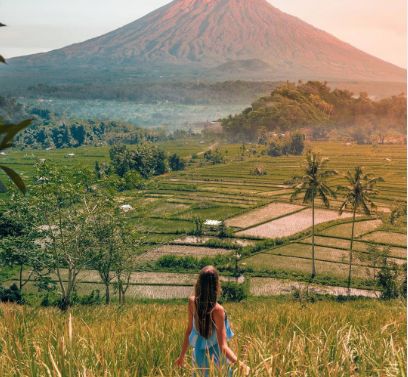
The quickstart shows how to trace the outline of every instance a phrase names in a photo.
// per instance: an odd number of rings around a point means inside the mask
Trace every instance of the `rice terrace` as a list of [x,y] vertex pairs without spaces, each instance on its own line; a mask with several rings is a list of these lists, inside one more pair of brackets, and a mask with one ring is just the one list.
[[[0,377],[24,377],[319,376],[406,376],[407,209],[407,136],[406,64],[376,42],[378,53],[368,53],[351,46],[358,40],[343,41],[303,21],[302,5],[294,0],[297,18],[290,15],[293,10],[281,0],[159,0],[155,11],[146,1],[106,0],[99,5],[106,30],[96,28],[91,2],[81,5],[65,2],[50,8],[50,0],[38,0],[64,26],[69,9],[91,14],[88,24],[72,21],[79,34],[54,31],[59,44],[40,52],[28,34],[21,56],[17,52],[25,23],[12,0],[5,0],[5,18],[0,29],[9,41],[0,58]],[[370,4],[364,0],[360,9],[351,4],[319,4],[322,14],[341,19],[340,11],[352,12],[382,30],[384,12],[399,25],[402,12],[400,0],[391,5]],[[24,0],[21,5],[50,33],[48,22]],[[123,27],[118,14],[127,10],[129,23]],[[360,27],[345,16],[344,28]],[[361,14],[370,5],[379,17]]]

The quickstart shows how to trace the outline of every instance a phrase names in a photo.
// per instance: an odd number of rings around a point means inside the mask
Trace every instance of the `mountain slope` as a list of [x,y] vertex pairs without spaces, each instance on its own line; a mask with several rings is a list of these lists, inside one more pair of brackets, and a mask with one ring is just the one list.
[[184,72],[194,72],[216,77],[263,79],[273,80],[280,79],[349,79],[384,81],[406,81],[406,71],[363,52],[308,24],[275,8],[265,0],[176,0],[121,28],[96,38],[47,53],[18,58],[11,61],[18,66],[32,66],[55,69],[64,65],[80,70],[91,67],[125,68],[132,70],[149,70],[153,67],[160,68],[159,72],[174,69]]

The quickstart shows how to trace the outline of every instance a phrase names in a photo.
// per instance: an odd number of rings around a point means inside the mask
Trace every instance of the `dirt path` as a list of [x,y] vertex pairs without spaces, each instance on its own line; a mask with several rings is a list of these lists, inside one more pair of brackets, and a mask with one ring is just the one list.
[[206,149],[207,150],[198,153],[197,156],[205,155],[203,154],[209,150],[213,151],[214,150],[218,147],[219,143],[220,142],[216,142],[212,144]]

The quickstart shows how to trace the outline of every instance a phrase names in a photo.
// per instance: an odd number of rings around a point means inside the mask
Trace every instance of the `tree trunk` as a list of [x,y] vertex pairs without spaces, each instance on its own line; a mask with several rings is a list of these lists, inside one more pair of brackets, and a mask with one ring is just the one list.
[[105,304],[108,305],[110,304],[110,284],[109,282],[105,282]]
[[313,196],[312,203],[312,273],[311,277],[313,280],[316,275],[315,258],[315,200]]
[[19,289],[20,293],[22,293],[23,283],[23,268],[24,268],[23,264],[20,265],[19,276]]
[[127,291],[122,291],[121,300],[121,305],[124,305],[125,303],[125,292]]
[[353,250],[354,237],[355,229],[355,222],[356,212],[356,208],[355,206],[353,210],[352,227],[351,238],[350,242],[349,259],[349,264],[348,283],[348,294],[350,297],[351,291],[351,282],[352,270]]

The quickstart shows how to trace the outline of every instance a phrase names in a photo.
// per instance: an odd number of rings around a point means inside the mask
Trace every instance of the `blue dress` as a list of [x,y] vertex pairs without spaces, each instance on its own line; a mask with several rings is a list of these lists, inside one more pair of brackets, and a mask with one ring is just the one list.
[[[196,328],[194,318],[193,321],[193,327],[189,337],[189,343],[192,348],[193,346],[194,367],[201,371],[193,375],[195,376],[208,377],[209,375],[210,362],[212,359],[216,366],[228,365],[226,358],[222,353],[219,347],[215,325],[213,327],[211,334],[207,339],[200,335],[200,334]],[[234,335],[226,314],[225,315],[225,323],[227,340],[230,340]],[[232,372],[231,368],[228,368],[228,376],[232,376]]]

